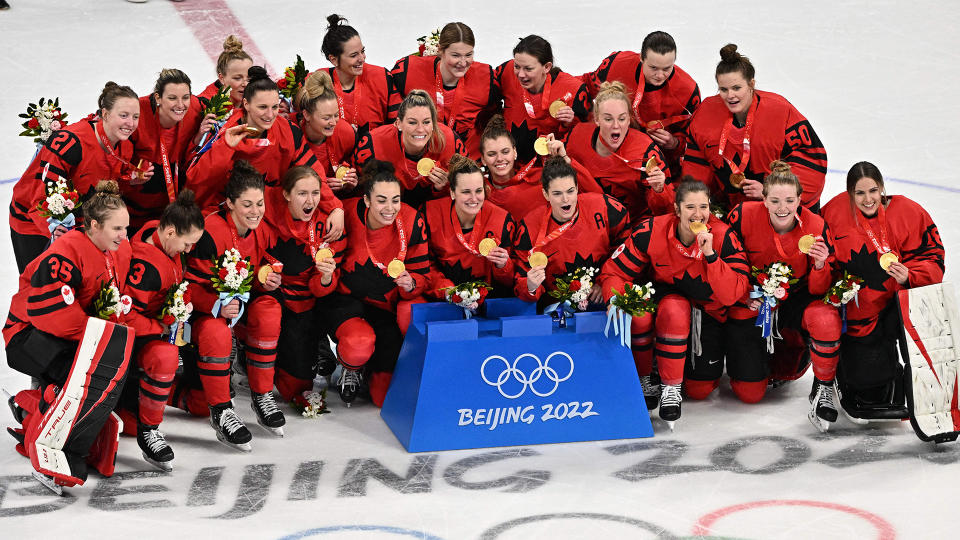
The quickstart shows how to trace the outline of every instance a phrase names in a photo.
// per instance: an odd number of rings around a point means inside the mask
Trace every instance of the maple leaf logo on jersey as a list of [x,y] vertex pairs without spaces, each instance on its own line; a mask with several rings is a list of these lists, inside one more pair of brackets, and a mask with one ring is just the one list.
[[517,161],[521,163],[526,163],[535,157],[533,145],[538,136],[537,128],[529,128],[526,118],[523,122],[517,125],[510,126],[510,131],[513,135],[516,142],[516,146],[518,153]]
[[712,288],[708,283],[704,282],[701,276],[692,276],[686,270],[681,278],[673,277],[673,285],[682,292],[689,298],[702,303],[706,303],[710,302],[712,294]]
[[864,281],[864,286],[877,291],[886,291],[884,284],[888,279],[892,279],[880,266],[877,254],[868,250],[866,245],[861,245],[860,250],[856,251],[851,250],[849,261],[844,264],[844,269],[851,274],[861,277]]
[[577,253],[573,261],[565,264],[565,273],[570,273],[581,268],[598,268],[601,266],[598,261],[595,260],[592,254],[583,257],[581,254]]
[[365,297],[375,301],[387,302],[387,294],[394,290],[397,285],[369,259],[363,264],[355,264],[353,268],[345,268],[345,272],[341,276],[340,281],[350,292],[353,297]]
[[[479,263],[477,268],[470,267],[470,268],[465,267],[460,260],[454,261],[451,265],[448,261],[440,260],[436,260],[437,267],[446,278],[457,284],[486,279],[486,277],[483,273],[482,260],[476,257],[471,257]],[[478,276],[473,274],[474,271],[478,272]]]
[[268,250],[271,255],[284,263],[284,270],[287,275],[296,275],[306,271],[314,265],[312,257],[305,251],[305,247],[292,238],[286,239],[278,239],[275,245]]

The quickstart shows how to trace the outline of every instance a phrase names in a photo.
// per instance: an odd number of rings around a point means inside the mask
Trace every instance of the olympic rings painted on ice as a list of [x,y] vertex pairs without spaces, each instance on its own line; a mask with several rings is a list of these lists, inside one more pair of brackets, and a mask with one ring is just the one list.
[[[515,399],[521,397],[528,388],[536,395],[540,397],[546,397],[552,395],[558,388],[560,383],[566,381],[572,376],[574,369],[574,361],[570,355],[561,351],[554,351],[543,361],[536,355],[529,353],[520,354],[512,363],[500,355],[491,355],[484,360],[481,366],[480,373],[484,382],[491,386],[496,387],[502,396],[508,399]],[[551,359],[558,356],[563,356],[570,365],[565,374],[562,378],[557,370],[550,366]],[[503,363],[503,368],[494,380],[487,377],[487,365],[492,360],[498,360]],[[528,375],[517,365],[525,358],[532,358],[538,365]],[[554,383],[549,391],[541,392],[533,385],[543,377]],[[522,385],[519,391],[513,394],[506,392],[503,387],[511,379],[516,381]]]

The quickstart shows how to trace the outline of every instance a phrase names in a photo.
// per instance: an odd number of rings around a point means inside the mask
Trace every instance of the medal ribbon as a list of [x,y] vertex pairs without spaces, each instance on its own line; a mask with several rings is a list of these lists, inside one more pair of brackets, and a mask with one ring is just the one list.
[[858,224],[862,227],[879,254],[883,254],[892,251],[889,244],[885,219],[885,210],[881,203],[879,208],[877,217],[880,225],[881,234],[879,240],[870,225],[868,220],[864,217],[860,211],[856,209],[854,211]]
[[[549,72],[546,77],[540,98],[541,106],[541,112],[549,110],[551,86],[551,77]],[[525,110],[528,116],[532,119],[536,118],[535,110],[531,100],[531,96],[529,92],[521,86],[521,92]]]
[[[359,123],[359,105],[362,95],[361,74],[354,79],[354,88],[357,92],[354,96],[354,108],[352,120],[347,120],[356,128]],[[340,117],[346,119],[345,113],[344,96],[343,88],[338,76],[336,67],[332,69],[334,89],[337,98]]]
[[[441,71],[438,62],[435,66],[436,77],[435,80],[435,90],[438,119],[443,122],[444,114],[446,110],[445,103],[444,90]],[[456,114],[464,98],[466,83],[464,87],[458,87],[453,90],[454,94],[453,103],[449,110],[449,115],[446,120],[448,127],[455,131],[454,127]]]
[[315,208],[313,214],[307,224],[307,228],[308,238],[306,242],[298,235],[293,218],[289,211],[285,212],[285,221],[290,234],[298,241],[306,244],[309,251],[312,257],[316,257],[316,254],[320,246],[316,242],[316,225],[320,214],[319,210]]
[[[394,223],[397,229],[398,236],[400,243],[400,248],[395,258],[403,263],[405,259],[407,248],[406,236],[399,212],[395,218]],[[367,237],[370,231],[368,226],[364,234],[364,243],[371,261],[386,274],[387,267],[376,258],[368,242]],[[367,223],[367,218],[370,208],[366,208],[364,215],[364,222]]]
[[754,94],[752,102],[748,111],[743,140],[743,155],[741,163],[742,169],[733,163],[732,160],[724,156],[725,148],[729,133],[734,121],[733,113],[723,128],[720,136],[718,154],[726,162],[733,172],[733,174],[742,174],[747,167],[749,162],[751,149],[750,144],[750,138],[755,114],[758,104],[757,96]]
[[680,226],[678,221],[676,227],[668,227],[668,242],[672,243],[676,248],[684,257],[692,259],[699,260],[703,258],[703,254],[698,245],[695,237],[691,252],[679,240],[676,235],[675,229]]
[[[771,230],[773,230],[773,237],[775,246],[782,261],[786,261],[788,257],[782,245],[780,237],[781,235],[774,230],[771,223]],[[802,237],[805,233],[803,227],[803,223],[799,215],[799,211],[793,215],[797,221],[797,226],[799,227]],[[799,249],[799,245],[797,245],[797,252],[801,253]]]
[[160,141],[160,146],[163,172],[169,201],[172,204],[176,199],[176,188],[173,181],[173,177],[167,151],[161,134]]
[[552,209],[548,207],[545,211],[544,215],[541,221],[537,240],[534,246],[528,253],[531,254],[538,251],[547,244],[558,238],[572,226],[578,218],[579,214],[579,207],[573,217],[567,222],[561,225],[548,235],[546,234],[552,214]]
[[476,232],[482,229],[482,207],[475,218],[473,230],[471,233],[471,240],[477,239],[477,242],[468,242],[465,238],[462,232],[462,228],[458,219],[454,205],[451,205],[451,221],[453,230],[457,239],[466,250],[472,254],[479,257],[483,257],[476,248],[475,245],[482,236],[482,232]]
[[[629,159],[625,158],[619,154],[604,140],[603,136],[598,133],[597,138],[606,149],[611,152],[611,156],[617,158],[629,168],[641,172],[645,172],[645,162],[648,160],[644,158],[636,159]],[[658,161],[658,167],[659,165],[659,159]]]
[[139,170],[139,168],[135,166],[129,161],[126,160],[117,154],[113,147],[106,136],[102,124],[102,120],[95,123],[95,133],[99,142],[107,154],[121,163],[128,166],[133,170]]

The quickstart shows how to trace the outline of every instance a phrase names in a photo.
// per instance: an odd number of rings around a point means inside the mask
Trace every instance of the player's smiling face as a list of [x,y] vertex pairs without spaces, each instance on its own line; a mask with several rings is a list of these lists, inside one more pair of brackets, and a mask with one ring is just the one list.
[[253,64],[252,60],[248,59],[232,59],[227,64],[226,73],[222,74],[218,73],[218,79],[220,83],[230,87],[230,99],[235,103],[239,103],[242,99],[244,91],[248,82],[248,70]]
[[516,149],[508,137],[504,135],[493,139],[485,139],[482,143],[482,160],[490,174],[492,179],[504,181],[510,179],[513,174],[513,170],[517,154]]
[[256,229],[261,222],[264,214],[264,193],[262,189],[248,188],[234,200],[228,198],[226,202],[238,231],[245,235],[247,230]]
[[400,129],[405,151],[414,154],[421,154],[429,143],[433,130],[433,116],[429,107],[423,106],[411,107],[406,110],[403,118],[398,118],[396,122],[399,129]]
[[110,141],[115,144],[120,141],[127,140],[137,128],[139,123],[140,111],[139,100],[129,97],[123,97],[115,100],[112,109],[101,109],[101,115],[104,132]]
[[108,212],[102,221],[91,220],[87,230],[87,234],[93,244],[99,249],[103,251],[117,251],[122,243],[126,238],[126,231],[129,224],[129,216],[127,208],[123,207]]
[[382,181],[373,185],[369,194],[364,195],[364,202],[368,208],[367,217],[367,224],[369,228],[376,229],[393,224],[401,207],[400,183],[392,181]]
[[339,109],[337,101],[334,98],[318,102],[312,113],[304,113],[304,119],[306,124],[315,132],[326,138],[332,136],[339,119]]
[[462,78],[467,72],[473,62],[474,56],[474,47],[462,42],[450,44],[440,55],[440,60],[442,67],[442,71],[458,79]]
[[600,130],[600,135],[609,147],[615,150],[619,148],[627,134],[630,122],[630,114],[628,105],[624,100],[615,98],[602,101],[597,111],[595,120]]
[[297,220],[305,221],[310,219],[318,206],[321,196],[321,190],[320,181],[312,175],[308,174],[297,180],[289,192],[284,190],[284,197],[288,204],[288,208],[292,217]]
[[354,76],[358,76],[362,74],[366,56],[365,49],[359,36],[354,36],[343,43],[343,51],[339,57],[335,58],[331,55],[329,60],[342,72]]
[[853,195],[854,202],[858,210],[868,217],[876,215],[882,203],[883,190],[874,179],[867,177],[862,177],[855,185]]
[[154,94],[154,97],[157,102],[157,111],[161,124],[165,127],[170,127],[179,122],[183,119],[190,106],[191,95],[190,86],[184,83],[170,83],[165,85],[162,90],[162,94]]
[[679,225],[684,232],[693,235],[689,225],[693,222],[708,223],[710,215],[710,203],[707,193],[700,191],[686,193],[680,203],[675,205],[675,210],[679,220]]
[[451,194],[456,212],[461,219],[465,217],[476,216],[480,211],[485,199],[484,182],[481,172],[473,172],[471,173],[461,174],[457,175],[456,182],[456,187],[451,189]]
[[558,177],[551,180],[547,189],[543,191],[544,196],[550,205],[553,218],[560,223],[566,222],[573,218],[577,209],[577,195],[578,191],[575,179],[572,176]]
[[767,187],[767,193],[764,198],[764,204],[768,210],[770,222],[774,226],[775,230],[784,230],[790,228],[794,223],[798,209],[800,205],[800,197],[796,189],[793,185],[785,184],[774,184]]
[[731,113],[735,115],[746,115],[752,102],[755,80],[747,81],[739,71],[717,75],[718,91],[720,96]]
[[243,99],[243,105],[246,115],[246,122],[249,126],[257,128],[263,132],[270,128],[279,115],[279,93],[274,90],[257,91],[252,97],[250,101]]
[[542,89],[549,73],[553,66],[551,62],[542,65],[534,56],[526,53],[516,53],[514,56],[514,70],[520,85],[529,92],[534,93],[539,93]]

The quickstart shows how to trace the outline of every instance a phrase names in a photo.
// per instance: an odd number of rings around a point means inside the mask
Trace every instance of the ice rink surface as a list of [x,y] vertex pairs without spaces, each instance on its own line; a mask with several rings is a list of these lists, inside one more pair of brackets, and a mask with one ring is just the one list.
[[[133,438],[122,438],[117,473],[111,479],[92,475],[85,485],[55,499],[29,478],[30,464],[15,452],[9,437],[0,452],[0,538],[504,538],[635,538],[701,536],[748,538],[956,538],[960,445],[921,443],[906,422],[861,428],[842,418],[827,435],[817,434],[806,418],[810,374],[800,381],[774,391],[759,405],[741,405],[726,385],[704,402],[686,402],[675,433],[655,419],[655,438],[417,454],[407,454],[368,402],[346,409],[333,396],[330,413],[317,420],[303,419],[287,408],[287,437],[274,440],[257,426],[245,396],[236,405],[255,435],[252,454],[240,454],[218,444],[207,422],[170,409],[162,428],[176,453],[173,474],[163,474],[146,465]],[[552,42],[559,67],[575,75],[592,70],[613,50],[638,50],[643,36],[656,28],[671,33],[679,44],[678,63],[697,80],[705,97],[716,92],[713,74],[720,46],[733,41],[756,64],[758,88],[783,94],[809,119],[828,151],[830,167],[823,202],[842,190],[846,170],[858,160],[874,161],[888,179],[887,190],[919,200],[938,224],[947,252],[947,281],[957,281],[953,264],[960,249],[956,152],[960,142],[957,90],[960,85],[960,6],[951,1],[909,3],[886,0],[839,2],[595,2],[354,2],[189,0],[179,4],[158,0],[139,5],[117,0],[10,0],[13,9],[0,13],[0,181],[4,201],[34,152],[33,144],[19,133],[18,113],[40,97],[57,97],[74,122],[93,110],[104,81],[113,80],[147,94],[162,67],[179,67],[192,76],[197,94],[214,78],[214,55],[227,32],[242,32],[256,63],[268,62],[275,74],[301,53],[309,70],[327,66],[319,49],[327,13],[345,14],[361,34],[371,63],[390,67],[397,58],[416,50],[416,38],[455,19],[471,25],[477,37],[476,60],[496,65],[506,60],[519,37],[536,32]],[[0,279],[4,315],[17,281],[3,203]],[[0,386],[14,392],[28,382],[2,364]],[[603,385],[603,361],[596,361],[596,382]],[[5,426],[14,423],[5,406],[0,416]]]

